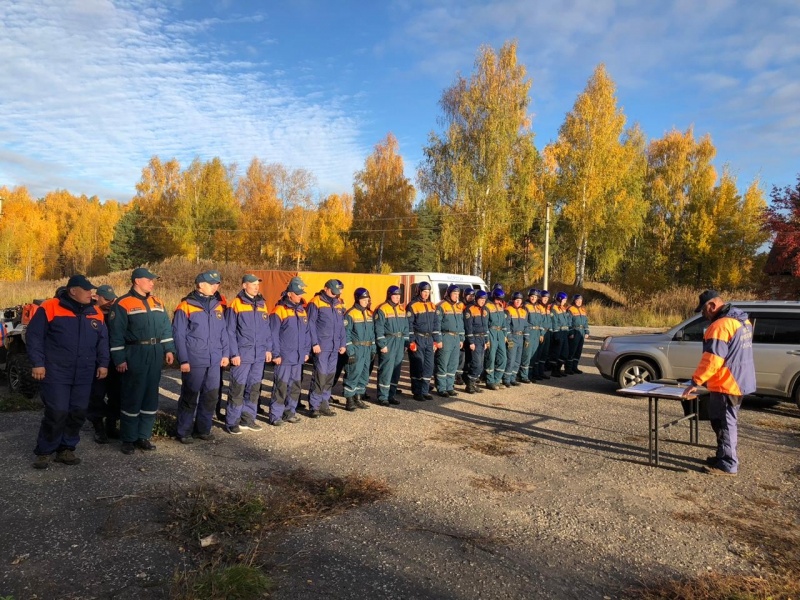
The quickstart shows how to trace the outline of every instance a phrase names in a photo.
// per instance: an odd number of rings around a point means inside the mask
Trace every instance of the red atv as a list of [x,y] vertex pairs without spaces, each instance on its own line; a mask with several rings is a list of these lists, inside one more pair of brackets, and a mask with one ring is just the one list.
[[9,387],[12,392],[19,393],[28,398],[34,397],[39,392],[39,384],[31,376],[31,364],[27,355],[25,340],[25,332],[27,325],[42,301],[36,299],[31,303],[3,309],[0,324],[0,369],[5,368],[7,376]]

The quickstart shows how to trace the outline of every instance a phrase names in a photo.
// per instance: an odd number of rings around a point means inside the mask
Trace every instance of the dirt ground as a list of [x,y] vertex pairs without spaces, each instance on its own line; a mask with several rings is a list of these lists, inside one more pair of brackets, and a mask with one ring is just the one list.
[[[726,479],[702,474],[700,468],[715,446],[709,423],[700,423],[700,446],[690,445],[686,423],[662,434],[661,469],[648,466],[647,400],[617,396],[615,384],[600,377],[591,361],[603,335],[620,328],[595,328],[580,365],[585,374],[497,391],[418,403],[410,398],[407,373],[401,383],[405,393],[400,406],[347,412],[337,408],[337,416],[232,436],[216,428],[217,440],[184,447],[172,440],[159,440],[157,452],[121,455],[118,444],[95,445],[88,425],[78,451],[84,463],[71,467],[56,464],[44,472],[31,469],[39,412],[0,413],[0,591],[15,600],[60,598],[167,599],[173,573],[190,565],[186,549],[164,533],[167,498],[192,484],[207,481],[235,487],[265,478],[271,471],[301,468],[342,477],[353,472],[382,479],[394,490],[388,499],[277,532],[268,538],[274,599],[363,598],[519,599],[538,598],[619,598],[662,577],[693,577],[703,573],[758,574],[765,562],[752,540],[727,517],[775,525],[791,536],[800,532],[800,410],[788,403],[747,398],[740,419],[740,474]],[[174,410],[179,384],[176,371],[167,371],[163,377],[162,408]],[[666,402],[661,411],[662,421],[682,414],[679,403]]]

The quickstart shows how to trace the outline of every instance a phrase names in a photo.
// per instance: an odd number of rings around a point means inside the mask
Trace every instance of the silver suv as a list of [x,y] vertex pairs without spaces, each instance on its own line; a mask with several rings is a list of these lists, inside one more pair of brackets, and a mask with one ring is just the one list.
[[[621,388],[653,379],[690,379],[702,355],[702,340],[708,321],[698,314],[663,333],[606,337],[593,361],[603,377],[616,381]],[[800,408],[800,302],[769,301],[732,302],[733,305],[747,313],[754,327],[753,345],[757,384],[757,395],[772,396],[795,401]]]

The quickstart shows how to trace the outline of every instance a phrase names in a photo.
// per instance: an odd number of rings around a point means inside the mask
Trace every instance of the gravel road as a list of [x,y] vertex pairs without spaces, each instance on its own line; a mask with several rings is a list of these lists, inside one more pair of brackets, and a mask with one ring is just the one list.
[[[156,453],[122,456],[117,445],[99,446],[92,442],[88,427],[78,451],[84,464],[36,471],[30,467],[39,414],[31,412],[0,415],[0,449],[5,457],[0,475],[0,593],[16,598],[164,598],[167,581],[184,558],[179,548],[162,535],[163,517],[155,507],[159,494],[198,481],[247,482],[276,469],[304,468],[341,476],[355,472],[383,479],[395,490],[390,499],[287,530],[271,541],[277,589],[271,596],[278,599],[359,598],[523,599],[534,598],[620,598],[631,587],[663,576],[688,577],[710,570],[723,573],[756,572],[751,549],[730,530],[717,525],[713,515],[750,505],[765,520],[787,508],[797,515],[800,479],[800,414],[794,405],[748,398],[740,423],[740,475],[734,478],[718,478],[700,473],[705,457],[714,451],[714,438],[708,423],[701,423],[699,446],[688,445],[688,425],[680,425],[662,434],[661,469],[647,466],[647,400],[616,396],[615,384],[600,377],[591,362],[602,336],[622,329],[594,327],[580,366],[586,374],[498,391],[419,403],[409,399],[407,375],[402,384],[406,393],[400,406],[357,411],[238,436],[217,435],[217,441],[186,446],[162,439]],[[173,409],[178,389],[177,373],[169,370],[163,378],[163,407]],[[662,419],[682,414],[678,402],[663,404]]]

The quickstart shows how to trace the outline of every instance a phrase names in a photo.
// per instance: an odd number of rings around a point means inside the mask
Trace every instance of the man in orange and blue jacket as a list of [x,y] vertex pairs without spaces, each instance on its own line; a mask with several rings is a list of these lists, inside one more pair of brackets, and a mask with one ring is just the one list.
[[296,413],[301,391],[303,365],[308,359],[312,344],[308,315],[302,297],[307,287],[300,277],[293,277],[290,281],[285,294],[276,305],[269,317],[273,343],[273,360],[275,364],[273,386],[269,409],[269,420],[271,425],[278,426],[288,423],[298,423],[301,419]]
[[40,392],[45,409],[34,452],[38,456],[33,466],[38,469],[48,468],[51,453],[56,453],[55,461],[68,465],[77,465],[82,461],[73,454],[79,440],[79,432],[85,420],[93,378],[105,378],[109,361],[108,333],[103,316],[91,303],[94,286],[82,275],[75,275],[70,278],[64,291],[56,297],[43,302],[28,324],[26,333],[27,351],[32,367],[32,377],[41,382]]
[[252,274],[245,274],[242,279],[242,288],[226,309],[225,316],[230,352],[231,372],[225,430],[232,434],[240,434],[244,428],[253,431],[261,430],[261,426],[257,424],[257,413],[265,364],[272,361],[272,340],[268,309],[265,300],[260,292],[261,279]]
[[735,475],[738,471],[737,442],[738,435],[737,428],[738,412],[744,395],[750,394],[756,390],[756,381],[752,347],[753,329],[747,314],[723,301],[718,292],[706,289],[700,296],[696,312],[700,312],[711,322],[704,335],[703,355],[688,387],[684,392],[685,397],[692,394],[698,386],[704,385],[710,392],[709,403],[709,416],[712,427],[717,437],[717,451],[715,457],[710,457],[704,472],[717,475]]
[[330,279],[325,284],[324,288],[312,298],[307,307],[314,367],[309,395],[309,417],[314,418],[321,416],[336,416],[330,407],[330,402],[336,369],[339,356],[345,354],[347,341],[344,322],[345,307],[340,297],[344,288],[337,279]]
[[185,444],[193,443],[195,437],[205,440],[213,440],[212,421],[221,383],[220,368],[228,365],[230,356],[228,332],[224,318],[224,307],[217,293],[221,282],[220,274],[214,270],[201,273],[195,279],[195,289],[180,302],[174,313],[172,328],[180,366],[182,383],[178,406],[177,427],[177,440]]

